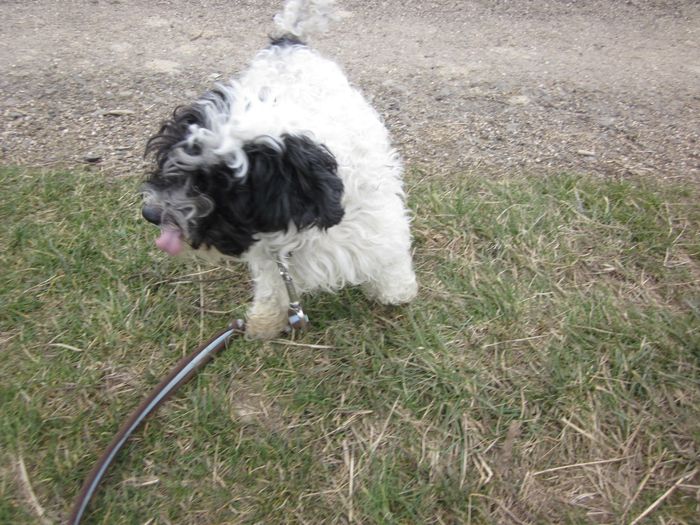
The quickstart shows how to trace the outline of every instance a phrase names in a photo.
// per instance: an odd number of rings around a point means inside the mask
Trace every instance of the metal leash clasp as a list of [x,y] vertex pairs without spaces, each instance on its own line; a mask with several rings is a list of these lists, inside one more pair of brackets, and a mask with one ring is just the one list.
[[309,325],[309,319],[302,309],[299,298],[286,262],[282,257],[278,256],[276,260],[280,275],[283,280],[289,296],[288,319],[290,330],[303,330]]

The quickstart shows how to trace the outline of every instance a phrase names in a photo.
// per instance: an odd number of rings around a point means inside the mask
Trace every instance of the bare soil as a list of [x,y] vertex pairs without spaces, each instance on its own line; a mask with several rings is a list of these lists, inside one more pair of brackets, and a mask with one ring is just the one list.
[[[697,182],[700,174],[700,3],[694,0],[535,0],[516,2],[493,0],[342,0],[345,17],[312,43],[326,55],[336,59],[384,116],[408,165],[421,167],[434,176],[466,170],[481,170],[492,175],[522,172],[583,172],[614,176],[647,175]],[[215,83],[243,69],[257,49],[263,47],[282,0],[47,0],[1,2],[3,23],[0,32],[0,135],[0,162],[36,166],[72,167],[89,163],[112,175],[143,174],[146,168],[142,155],[145,142],[177,104],[184,104]]]

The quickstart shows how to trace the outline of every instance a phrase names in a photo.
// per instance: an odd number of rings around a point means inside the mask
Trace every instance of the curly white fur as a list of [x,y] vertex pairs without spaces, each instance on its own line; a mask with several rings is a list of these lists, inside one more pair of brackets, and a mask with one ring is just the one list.
[[404,203],[401,160],[390,144],[388,133],[379,116],[367,103],[359,92],[351,87],[339,67],[308,48],[291,47],[260,52],[250,68],[229,91],[234,98],[232,116],[220,129],[228,138],[219,142],[218,154],[235,153],[239,140],[250,140],[260,136],[276,138],[285,133],[309,134],[329,149],[338,161],[338,173],[345,186],[343,202],[345,215],[341,223],[323,232],[314,228],[300,232],[291,229],[286,233],[265,234],[243,257],[249,264],[255,281],[255,299],[248,318],[248,328],[252,336],[267,337],[277,335],[286,323],[287,295],[274,263],[274,254],[290,255],[290,271],[301,294],[318,289],[336,290],[344,286],[361,284],[369,296],[385,304],[396,304],[409,301],[415,296],[417,287],[411,261],[409,220]]
[[[286,326],[288,297],[274,261],[277,255],[288,258],[291,275],[300,293],[322,290],[336,290],[347,285],[361,285],[368,296],[386,304],[409,302],[416,294],[417,286],[412,264],[409,219],[404,200],[401,161],[391,145],[387,130],[376,111],[369,105],[359,91],[351,86],[339,66],[305,45],[271,46],[258,53],[248,69],[239,78],[216,88],[224,97],[198,101],[205,106],[206,124],[201,126],[191,126],[186,140],[169,159],[166,169],[178,170],[224,162],[240,177],[246,177],[247,162],[243,144],[261,140],[272,146],[281,144],[283,134],[304,135],[327,147],[338,162],[338,175],[344,184],[343,205],[345,213],[340,223],[326,230],[313,227],[299,232],[292,224],[286,232],[259,234],[259,239],[241,258],[249,265],[255,284],[254,301],[248,313],[247,329],[250,336],[265,338],[276,336]],[[276,20],[281,29],[300,37],[323,26],[328,19],[332,2],[290,0]]]

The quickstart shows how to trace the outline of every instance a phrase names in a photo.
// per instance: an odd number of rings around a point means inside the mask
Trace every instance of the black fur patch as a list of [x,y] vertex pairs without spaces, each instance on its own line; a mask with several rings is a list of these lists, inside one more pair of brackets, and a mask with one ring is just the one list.
[[195,248],[202,244],[216,247],[220,252],[230,255],[240,255],[253,244],[255,233],[268,233],[287,230],[291,223],[301,230],[311,227],[326,229],[339,223],[344,214],[341,202],[344,188],[341,180],[337,174],[337,163],[331,153],[324,147],[303,136],[284,135],[283,140],[283,150],[279,151],[266,144],[249,144],[245,148],[249,163],[248,174],[242,179],[235,178],[227,167],[211,168],[208,174],[197,174],[195,185],[197,190],[210,196],[215,202],[214,212],[200,222],[192,242]]
[[[188,185],[193,200],[199,195],[206,195],[215,203],[211,214],[193,221],[188,227],[189,243],[196,249],[203,245],[214,247],[222,253],[233,256],[242,255],[255,241],[255,234],[286,231],[292,223],[300,230],[312,227],[327,229],[339,223],[344,215],[342,206],[343,184],[337,173],[337,162],[328,149],[304,136],[283,135],[281,150],[262,143],[251,143],[243,147],[248,158],[249,168],[245,177],[236,177],[228,166],[220,165],[183,173],[181,177],[163,177],[157,169],[146,184],[157,190],[174,185]],[[184,139],[188,127],[199,115],[195,106],[176,111],[172,120],[165,123],[159,134],[149,141],[148,151],[154,151],[158,165],[161,169],[170,150]]]
[[285,231],[292,222],[299,230],[314,226],[326,229],[339,223],[344,214],[341,202],[344,188],[341,180],[337,174],[337,162],[328,149],[304,136],[283,135],[283,150],[279,152],[264,144],[253,144],[245,147],[249,162],[248,178],[255,217],[255,223],[261,232]]
[[254,235],[257,230],[255,226],[251,208],[252,204],[249,185],[247,180],[236,178],[228,167],[224,165],[210,168],[207,173],[199,172],[193,177],[194,184],[192,188],[199,193],[208,195],[214,202],[214,209],[212,213],[198,221],[191,233],[190,244],[196,249],[202,245],[215,248],[223,254],[238,256],[245,252],[255,241]]

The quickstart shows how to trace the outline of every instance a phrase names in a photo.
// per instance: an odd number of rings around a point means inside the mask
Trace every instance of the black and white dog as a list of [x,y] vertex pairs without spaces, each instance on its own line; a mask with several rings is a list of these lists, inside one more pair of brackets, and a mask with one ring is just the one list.
[[286,260],[299,291],[336,290],[346,285],[361,285],[368,296],[388,305],[413,300],[418,287],[412,265],[409,220],[404,201],[401,162],[377,113],[350,83],[338,65],[324,58],[304,43],[310,33],[321,31],[334,16],[334,0],[287,0],[283,11],[274,18],[280,34],[271,40],[269,47],[259,52],[243,75],[211,90],[189,106],[178,109],[149,142],[146,150],[155,157],[156,168],[144,186],[143,216],[162,229],[156,246],[174,256],[188,247],[200,252],[232,257],[248,263],[255,285],[254,300],[247,313],[246,330],[249,337],[275,338],[287,325],[288,295],[275,261],[279,258]]

